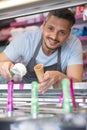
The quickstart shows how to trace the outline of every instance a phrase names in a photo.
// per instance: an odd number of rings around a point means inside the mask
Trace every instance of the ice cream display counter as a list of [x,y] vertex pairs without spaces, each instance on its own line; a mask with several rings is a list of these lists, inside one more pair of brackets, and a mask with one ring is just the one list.
[[77,130],[86,130],[87,118],[87,87],[86,89],[87,83],[85,82],[81,82],[83,83],[74,83],[73,85],[75,92],[74,90],[75,101],[77,105],[77,108],[75,109],[72,108],[72,112],[68,113],[65,113],[63,109],[62,102],[60,102],[61,95],[62,91],[61,86],[59,89],[55,89],[51,88],[44,94],[39,93],[38,95],[39,111],[38,116],[35,118],[32,117],[31,112],[31,105],[32,101],[31,92],[31,84],[14,84],[13,101],[13,112],[12,110],[13,115],[9,116],[7,113],[6,108],[7,110],[8,94],[8,86],[9,85],[5,84],[0,85],[0,129],[3,130],[26,130],[30,129],[35,130],[45,130],[49,129],[54,130]]

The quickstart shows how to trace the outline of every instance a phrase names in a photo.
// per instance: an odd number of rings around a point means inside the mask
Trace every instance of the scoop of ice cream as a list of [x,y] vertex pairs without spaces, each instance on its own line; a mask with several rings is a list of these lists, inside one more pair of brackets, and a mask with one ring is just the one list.
[[25,64],[20,63],[16,63],[12,69],[11,68],[10,73],[13,75],[17,75],[21,77],[23,77],[27,72],[27,70],[25,66],[23,65]]

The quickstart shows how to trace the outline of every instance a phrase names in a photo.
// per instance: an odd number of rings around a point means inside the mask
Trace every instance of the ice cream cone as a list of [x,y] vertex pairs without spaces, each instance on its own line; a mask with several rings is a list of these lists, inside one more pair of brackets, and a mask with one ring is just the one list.
[[44,68],[43,64],[38,64],[34,66],[34,70],[39,82],[41,82],[43,80],[44,72]]

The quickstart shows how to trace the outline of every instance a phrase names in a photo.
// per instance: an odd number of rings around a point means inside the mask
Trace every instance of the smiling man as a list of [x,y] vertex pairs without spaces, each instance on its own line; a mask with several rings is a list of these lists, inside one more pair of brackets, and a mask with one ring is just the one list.
[[25,83],[30,83],[37,80],[37,78],[34,71],[34,67],[35,65],[40,63],[44,65],[45,72],[44,75],[43,79],[39,86],[39,89],[43,94],[52,84],[54,87],[59,85],[57,84],[60,83],[63,78],[67,78],[69,77],[73,79],[73,81],[78,82],[82,81],[83,68],[82,49],[81,43],[79,39],[71,34],[71,29],[72,27],[75,23],[75,18],[73,13],[68,9],[57,9],[59,10],[50,11],[46,19],[41,27],[37,29],[31,31],[25,32],[22,36],[18,37],[12,41],[0,55],[0,74],[4,77],[8,79],[12,77],[9,71],[20,58],[21,62],[26,65],[27,69],[27,73],[24,77],[22,82]]

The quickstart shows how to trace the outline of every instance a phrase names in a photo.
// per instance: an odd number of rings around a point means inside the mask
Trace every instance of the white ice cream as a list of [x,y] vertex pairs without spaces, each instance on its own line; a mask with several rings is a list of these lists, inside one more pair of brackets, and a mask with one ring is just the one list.
[[25,66],[21,63],[16,63],[12,69],[9,71],[14,74],[12,75],[17,75],[21,77],[22,78],[27,72],[27,70]]

